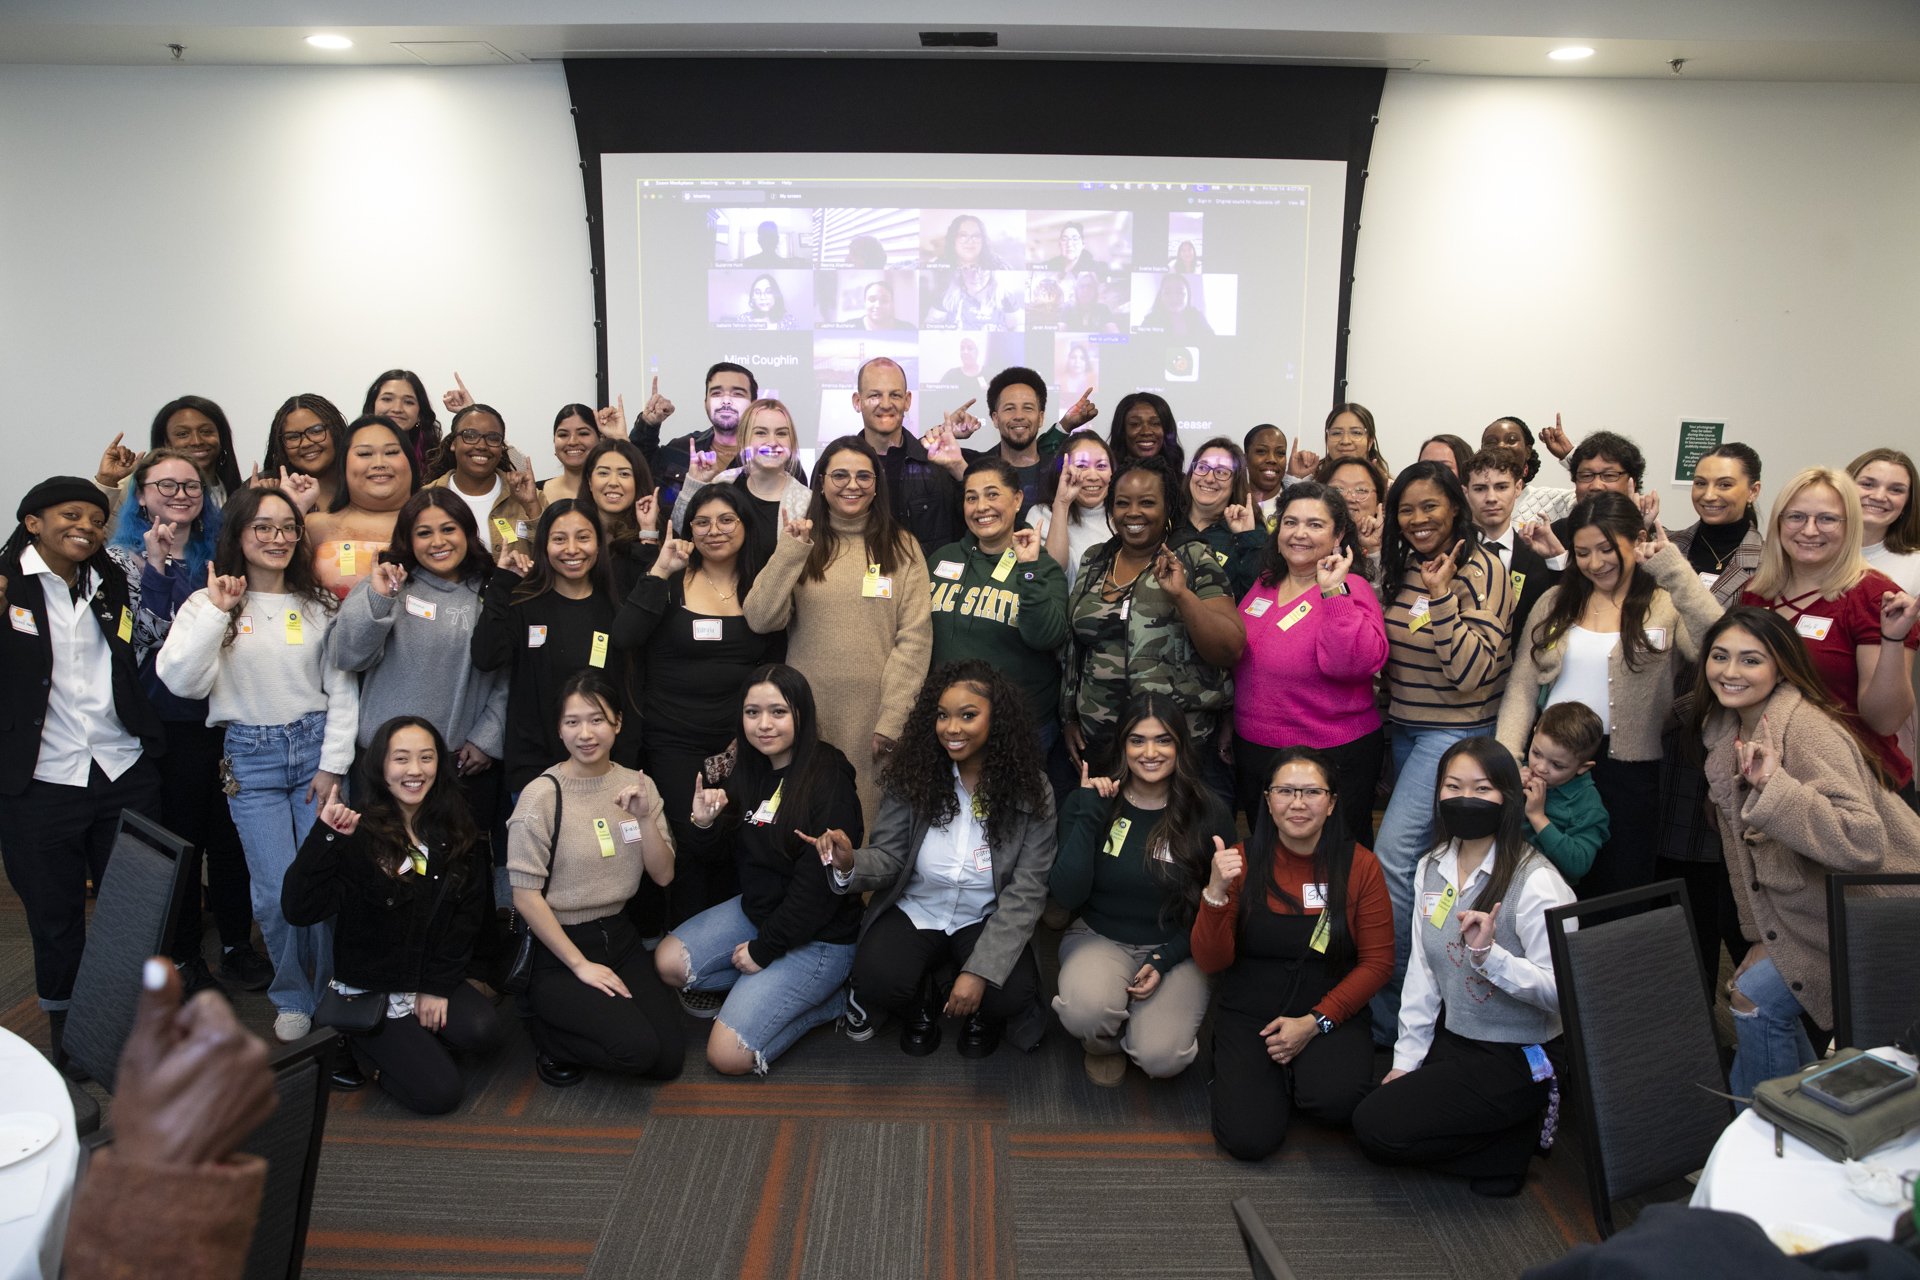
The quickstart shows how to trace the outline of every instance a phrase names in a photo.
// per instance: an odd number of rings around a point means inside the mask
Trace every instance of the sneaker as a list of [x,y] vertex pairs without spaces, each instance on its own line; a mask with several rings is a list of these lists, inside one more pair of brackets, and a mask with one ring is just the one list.
[[277,1014],[274,1024],[274,1033],[277,1039],[284,1043],[289,1043],[302,1039],[310,1033],[312,1025],[310,1015],[284,1009]]
[[225,988],[212,973],[203,957],[196,955],[176,965],[183,984],[183,1000],[190,999],[202,990],[216,990],[224,996],[228,994]]
[[1107,1088],[1118,1087],[1124,1079],[1127,1071],[1128,1059],[1124,1053],[1098,1054],[1087,1051],[1084,1060],[1084,1069],[1088,1078],[1097,1085]]
[[249,944],[224,952],[218,967],[219,975],[248,991],[260,991],[270,986],[274,975],[272,964]]
[[841,1019],[842,1028],[849,1039],[856,1043],[863,1043],[872,1039],[876,1032],[875,1019],[860,1005],[850,991],[846,999],[846,1009]]
[[536,1058],[536,1073],[543,1082],[553,1088],[569,1088],[584,1081],[584,1068],[577,1064],[559,1061],[545,1054],[538,1054]]
[[709,1020],[715,1018],[725,999],[724,993],[681,990],[678,994],[683,1010],[695,1017]]

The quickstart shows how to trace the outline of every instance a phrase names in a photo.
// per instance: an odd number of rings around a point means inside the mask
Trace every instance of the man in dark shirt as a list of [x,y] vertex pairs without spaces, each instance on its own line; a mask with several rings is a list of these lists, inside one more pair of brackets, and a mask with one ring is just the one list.
[[960,510],[960,478],[966,462],[951,437],[951,423],[964,416],[964,405],[941,424],[950,458],[933,459],[920,440],[904,432],[904,423],[912,402],[903,367],[888,357],[874,357],[860,367],[852,403],[863,419],[863,436],[880,456],[886,476],[890,509],[896,521],[908,529],[920,543],[925,555],[958,539],[963,531]]
[[743,265],[749,268],[767,269],[788,268],[805,265],[797,260],[784,257],[778,253],[779,230],[776,224],[769,220],[761,223],[757,229],[757,236],[760,252],[745,258]]
[[1039,437],[1045,422],[1046,391],[1044,378],[1034,370],[1016,366],[1002,370],[992,379],[987,392],[988,411],[1001,440],[993,450],[966,452],[969,461],[995,451],[1019,475],[1023,497],[1016,523],[1024,523],[1026,511],[1037,500],[1040,476],[1064,437],[1057,437],[1044,447]]
[[[739,425],[749,405],[758,397],[757,379],[743,366],[721,361],[707,371],[705,401],[710,428],[672,440],[664,446],[657,445],[660,424],[673,410],[671,404],[656,396],[642,415],[634,441],[648,458],[664,511],[670,511],[686,475],[692,453],[709,454],[719,470],[732,465],[739,452]],[[649,421],[650,413],[659,412],[658,420]],[[656,408],[656,401],[665,408],[663,413]]]

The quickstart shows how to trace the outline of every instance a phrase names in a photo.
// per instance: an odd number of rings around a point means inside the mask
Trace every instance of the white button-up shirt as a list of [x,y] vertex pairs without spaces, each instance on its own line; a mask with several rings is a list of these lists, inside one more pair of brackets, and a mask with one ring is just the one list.
[[141,743],[123,727],[114,705],[111,649],[92,611],[91,600],[100,585],[97,573],[81,569],[82,598],[75,603],[67,582],[49,569],[35,547],[29,545],[20,556],[21,572],[40,577],[52,657],[51,682],[34,779],[49,783],[80,787],[88,785],[91,763],[97,761],[109,779],[117,779],[141,757]]
[[983,820],[975,815],[972,798],[961,784],[957,765],[952,776],[960,813],[946,826],[930,828],[923,838],[908,885],[898,905],[919,930],[939,930],[949,935],[984,919],[995,907],[992,859]]

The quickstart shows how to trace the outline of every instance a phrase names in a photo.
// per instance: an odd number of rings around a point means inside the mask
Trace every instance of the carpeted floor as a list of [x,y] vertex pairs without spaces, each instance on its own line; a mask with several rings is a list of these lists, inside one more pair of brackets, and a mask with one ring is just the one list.
[[[1298,1120],[1279,1156],[1252,1167],[1218,1153],[1209,1132],[1207,1053],[1179,1079],[1152,1082],[1134,1070],[1116,1090],[1086,1080],[1080,1047],[1055,1026],[1032,1055],[1006,1047],[984,1062],[961,1060],[948,1042],[930,1059],[905,1058],[890,1027],[862,1046],[824,1027],[803,1038],[764,1079],[719,1077],[694,1050],[681,1080],[661,1087],[601,1075],[561,1092],[536,1080],[531,1044],[518,1026],[497,1057],[468,1064],[469,1098],[453,1116],[413,1117],[374,1087],[333,1096],[306,1254],[306,1270],[324,1276],[694,1278],[1121,1278],[1244,1277],[1249,1274],[1229,1203],[1250,1194],[1302,1280],[1360,1277],[1510,1277],[1593,1236],[1577,1135],[1567,1125],[1553,1158],[1535,1162],[1526,1192],[1511,1200],[1482,1200],[1454,1179],[1369,1165],[1347,1136]],[[6,1027],[44,1047],[48,1026],[34,999],[30,949],[19,901],[0,885],[0,1007]],[[270,1040],[272,1011],[263,994],[237,994],[241,1019]],[[1041,931],[1049,982],[1057,935]],[[688,1018],[690,1044],[704,1045],[706,1025]]]

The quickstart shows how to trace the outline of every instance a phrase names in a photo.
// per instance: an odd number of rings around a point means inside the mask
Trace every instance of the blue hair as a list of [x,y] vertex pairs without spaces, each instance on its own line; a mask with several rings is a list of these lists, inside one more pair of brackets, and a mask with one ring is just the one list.
[[[212,494],[206,493],[201,514],[193,523],[193,535],[180,552],[180,557],[185,561],[189,580],[199,580],[205,577],[207,564],[211,561],[222,521],[222,510],[210,500]],[[144,537],[151,525],[135,494],[130,494],[119,508],[109,546],[127,549],[136,555],[145,555]]]

